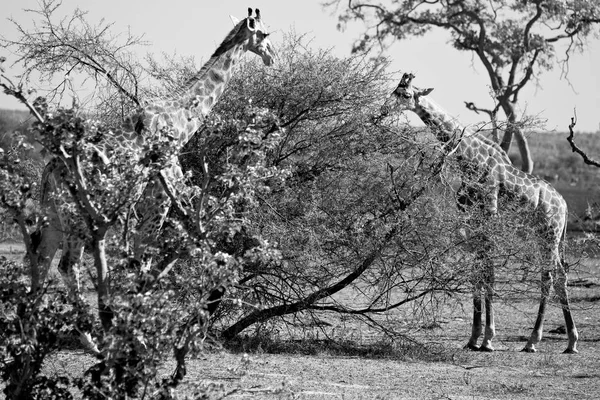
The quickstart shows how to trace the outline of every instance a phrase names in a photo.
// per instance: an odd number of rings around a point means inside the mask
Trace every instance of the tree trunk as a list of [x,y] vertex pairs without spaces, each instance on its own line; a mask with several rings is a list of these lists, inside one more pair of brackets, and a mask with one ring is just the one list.
[[517,143],[517,144],[521,158],[521,170],[527,173],[532,173],[533,169],[533,161],[531,157],[527,140],[522,131],[516,123],[516,117],[513,103],[502,103],[502,108],[507,118],[507,128],[500,144],[503,150],[508,154],[513,137]]

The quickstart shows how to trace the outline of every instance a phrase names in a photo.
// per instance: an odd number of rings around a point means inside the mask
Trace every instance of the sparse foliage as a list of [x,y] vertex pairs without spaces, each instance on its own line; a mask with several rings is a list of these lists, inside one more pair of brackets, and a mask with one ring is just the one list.
[[[42,374],[42,366],[47,357],[60,349],[59,336],[67,332],[72,321],[77,318],[75,309],[67,307],[69,303],[64,293],[48,295],[41,291],[31,291],[27,281],[23,279],[22,267],[3,258],[0,262],[0,303],[2,307],[0,318],[0,373],[6,385],[3,392],[7,400],[34,399],[69,399],[73,398],[69,390],[70,381],[67,377],[51,378]],[[42,296],[46,297],[47,302],[42,301]]]
[[[15,19],[8,19],[17,29],[19,37],[15,39],[0,36],[0,46],[18,55],[9,65],[21,65],[25,68],[14,86],[19,89],[24,84],[31,88],[31,82],[37,82],[48,102],[54,104],[66,101],[70,105],[72,101],[88,106],[88,112],[92,111],[94,115],[106,117],[111,114],[116,120],[123,118],[139,105],[141,85],[139,80],[143,78],[143,69],[133,52],[134,47],[144,44],[143,39],[128,32],[125,36],[114,35],[111,31],[112,24],[102,20],[96,24],[90,23],[86,12],[78,8],[66,17],[59,17],[62,3],[58,0],[42,0],[38,9],[25,10],[27,14],[35,23],[34,29],[28,29]],[[91,93],[95,95],[87,98]]]

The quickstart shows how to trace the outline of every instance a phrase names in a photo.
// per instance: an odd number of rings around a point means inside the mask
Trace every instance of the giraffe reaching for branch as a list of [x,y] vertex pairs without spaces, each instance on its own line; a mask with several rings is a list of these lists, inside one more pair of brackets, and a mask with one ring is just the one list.
[[[561,195],[548,183],[534,176],[515,168],[499,145],[476,132],[469,132],[426,96],[434,89],[421,89],[411,86],[414,75],[405,73],[397,87],[387,99],[382,107],[382,114],[386,115],[392,112],[413,111],[430,128],[440,142],[455,146],[454,150],[463,174],[476,174],[478,181],[483,185],[468,187],[469,193],[482,199],[484,211],[493,217],[498,211],[498,196],[509,195],[528,205],[529,209],[535,214],[545,240],[547,265],[542,268],[542,291],[538,314],[533,331],[523,351],[534,352],[541,339],[546,305],[552,284],[560,300],[568,334],[568,343],[565,353],[577,353],[578,334],[570,309],[567,290],[567,276],[563,256],[567,217],[567,204]],[[495,333],[493,307],[494,265],[484,256],[485,263],[484,280],[476,284],[474,292],[474,317],[471,337],[466,347],[473,350],[494,351],[491,343]],[[482,315],[481,290],[485,286],[486,325],[482,344],[478,347],[477,343],[482,331]]]
[[[223,93],[235,70],[236,65],[247,50],[261,56],[265,65],[271,66],[275,55],[274,50],[262,21],[259,10],[248,9],[248,16],[240,21],[232,17],[235,26],[227,35],[211,57],[197,73],[191,77],[185,86],[168,98],[158,98],[145,105],[140,113],[129,119],[115,135],[120,134],[119,139],[110,141],[140,153],[146,144],[160,139],[160,135],[168,132],[170,139],[175,141],[179,150],[186,144],[201,126],[204,119]],[[45,277],[56,252],[62,243],[62,256],[58,267],[72,296],[80,298],[80,285],[77,271],[83,254],[84,242],[75,226],[80,223],[80,219],[62,211],[61,200],[50,194],[66,186],[62,174],[63,170],[59,158],[55,158],[45,169],[41,185],[43,206],[48,210],[48,223],[42,228],[38,251],[42,273]],[[135,212],[140,218],[133,238],[134,246],[134,259],[146,268],[149,263],[145,255],[146,246],[154,241],[160,230],[171,204],[160,177],[154,177],[144,188],[140,188],[141,199],[135,206]],[[167,177],[175,178],[183,176],[176,154],[166,164],[161,174]]]

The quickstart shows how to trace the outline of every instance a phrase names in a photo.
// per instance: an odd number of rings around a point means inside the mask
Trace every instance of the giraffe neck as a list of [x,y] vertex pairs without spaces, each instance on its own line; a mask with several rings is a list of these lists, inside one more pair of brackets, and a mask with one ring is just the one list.
[[161,135],[162,128],[169,127],[169,135],[177,141],[180,148],[184,146],[199,128],[205,118],[222,95],[233,74],[234,68],[246,50],[247,41],[244,30],[245,19],[234,27],[204,66],[180,89],[175,92],[169,99],[154,101],[144,108],[144,121],[143,126],[150,135]]
[[452,117],[438,105],[426,97],[420,97],[414,110],[413,111],[417,114],[424,124],[431,128],[437,139],[444,143],[450,141],[456,134],[460,135],[465,129],[456,119]]
[[[460,137],[460,144],[462,148],[475,146],[479,148],[494,148],[489,154],[494,156],[498,162],[512,166],[512,163],[504,150],[494,141],[484,136],[480,133],[467,128],[461,124],[457,119],[451,116],[437,104],[426,97],[420,97],[416,107],[413,111],[417,114],[424,124],[431,128],[437,139],[443,143],[446,143],[456,137]],[[468,156],[468,153],[462,156]]]
[[185,87],[181,90],[177,100],[184,108],[188,109],[197,117],[205,117],[220,98],[233,75],[234,68],[237,64],[245,51],[243,44],[237,44],[225,52],[220,54],[216,52],[194,76],[190,79]]

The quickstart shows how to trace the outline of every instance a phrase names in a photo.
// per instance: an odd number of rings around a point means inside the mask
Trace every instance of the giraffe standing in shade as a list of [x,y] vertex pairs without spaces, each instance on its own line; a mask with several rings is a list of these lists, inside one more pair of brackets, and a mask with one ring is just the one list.
[[[121,140],[111,140],[141,153],[144,144],[159,139],[162,132],[167,132],[172,140],[177,140],[179,150],[187,143],[202,124],[204,119],[221,96],[233,73],[234,68],[246,51],[250,51],[260,56],[266,66],[271,66],[274,56],[274,50],[269,40],[258,9],[253,13],[249,7],[248,17],[240,21],[232,17],[235,25],[211,57],[183,88],[170,98],[151,101],[138,114],[126,121],[119,134]],[[48,211],[48,223],[41,231],[41,237],[37,248],[44,280],[56,252],[62,242],[63,251],[59,265],[59,270],[71,294],[80,297],[80,286],[78,268],[84,249],[84,241],[77,232],[76,225],[80,223],[78,219],[61,212],[60,202],[49,195],[63,184],[60,161],[54,158],[46,167],[42,179],[42,203]],[[142,264],[147,244],[152,242],[158,233],[170,207],[170,201],[159,178],[155,176],[144,189],[141,199],[135,206],[135,212],[140,218],[134,238],[134,258]],[[178,159],[175,155],[160,173],[167,178],[175,178],[183,176]]]
[[[549,183],[515,168],[499,145],[476,132],[470,132],[460,125],[442,109],[426,97],[433,89],[419,89],[411,85],[414,75],[405,73],[397,87],[382,106],[382,114],[386,115],[393,111],[400,112],[406,110],[413,111],[430,128],[440,142],[457,146],[454,150],[464,174],[475,175],[481,186],[469,188],[469,194],[474,194],[482,199],[484,211],[492,216],[498,213],[498,195],[510,195],[527,205],[532,212],[536,214],[545,239],[549,266],[542,269],[542,291],[538,314],[533,331],[523,351],[528,352],[536,352],[536,346],[541,341],[544,317],[547,302],[552,284],[560,300],[568,334],[568,343],[565,353],[577,353],[578,334],[570,309],[567,290],[567,274],[562,256],[562,246],[566,231],[567,213],[567,205],[564,199]],[[473,350],[494,351],[491,343],[495,333],[493,310],[493,263],[487,263],[483,281],[474,291],[474,318],[471,337],[466,347]],[[485,300],[486,314],[486,323],[484,337],[481,346],[477,346],[478,339],[482,332],[481,286],[486,286]]]

